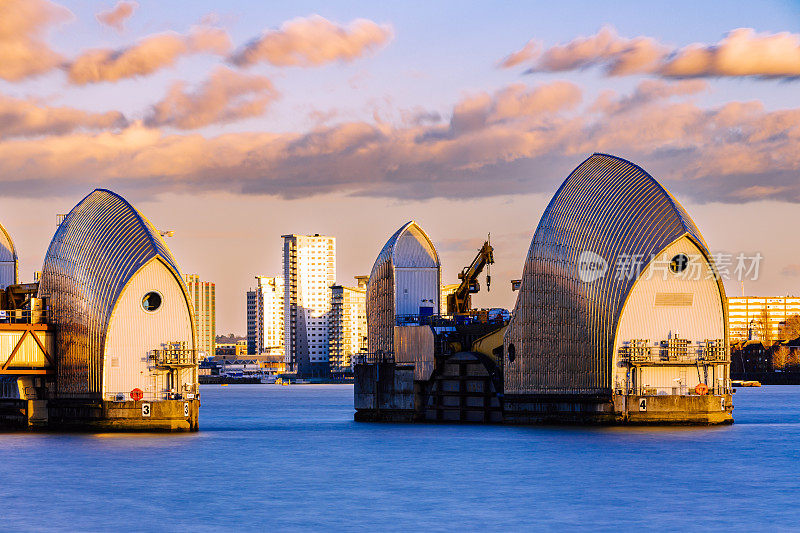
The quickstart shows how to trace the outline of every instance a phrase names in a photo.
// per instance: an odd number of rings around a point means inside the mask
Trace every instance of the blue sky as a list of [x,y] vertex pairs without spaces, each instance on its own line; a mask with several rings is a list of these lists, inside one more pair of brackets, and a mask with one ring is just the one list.
[[[800,33],[800,2],[291,2],[140,1],[121,32],[97,22],[96,13],[114,8],[115,2],[35,2],[43,11],[60,5],[71,13],[70,22],[44,27],[42,51],[48,47],[63,58],[47,70],[16,79],[0,74],[0,95],[19,115],[0,122],[0,172],[5,183],[3,220],[20,246],[25,277],[38,268],[53,230],[54,213],[65,212],[94,187],[107,187],[127,196],[160,226],[177,230],[170,243],[183,269],[218,283],[219,331],[244,332],[244,293],[255,275],[279,272],[281,233],[328,233],[338,237],[340,281],[368,272],[381,243],[406,220],[418,219],[442,248],[446,276],[454,277],[489,230],[497,237],[496,291],[479,297],[478,304],[513,307],[514,296],[504,285],[520,274],[524,255],[541,213],[559,182],[592,151],[613,151],[643,166],[678,196],[696,220],[713,250],[762,251],[766,258],[764,277],[745,289],[755,294],[798,293],[800,259],[787,244],[797,242],[788,222],[800,199],[797,122],[798,80],[785,74],[766,80],[756,75],[709,72],[687,79],[662,75],[652,68],[614,77],[604,74],[602,58],[593,57],[591,67],[548,70],[538,58],[514,68],[499,68],[498,63],[533,39],[546,51],[612,26],[621,41],[642,36],[675,53],[694,42],[712,48],[736,28],[752,28],[757,38]],[[69,65],[95,48],[119,55],[152,35],[170,31],[184,37],[203,24],[227,33],[235,51],[265,33],[280,34],[288,21],[318,15],[344,31],[358,18],[377,28],[390,28],[391,38],[346,60],[333,58],[314,66],[285,66],[266,60],[236,67],[221,53],[186,54],[146,75],[85,84],[69,83]],[[200,113],[212,95],[199,93],[218,68],[237,78],[226,86],[229,92],[245,79],[272,86],[275,96],[253,90],[243,97],[268,101],[259,112],[239,111],[236,120],[228,118],[237,96],[218,96],[217,116],[190,128],[172,113],[156,124],[153,111],[159,103],[195,102],[183,119]],[[562,92],[570,87],[580,96],[554,103],[541,89]],[[507,110],[528,98],[541,102],[515,116]],[[117,113],[118,120],[74,117],[81,113]],[[660,94],[642,104],[635,96],[647,88]],[[602,106],[600,98],[608,90],[617,107]],[[55,108],[70,110],[60,123],[51,118]],[[23,38],[12,30],[0,40]],[[2,9],[20,9],[13,0]],[[30,220],[31,208],[42,215]]]

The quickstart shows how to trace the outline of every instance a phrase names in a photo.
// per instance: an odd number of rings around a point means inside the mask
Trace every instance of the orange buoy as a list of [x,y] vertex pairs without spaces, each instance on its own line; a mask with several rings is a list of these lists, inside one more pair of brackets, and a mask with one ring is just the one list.
[[709,391],[709,389],[707,385],[703,383],[699,383],[694,389],[697,394],[700,395],[706,395]]

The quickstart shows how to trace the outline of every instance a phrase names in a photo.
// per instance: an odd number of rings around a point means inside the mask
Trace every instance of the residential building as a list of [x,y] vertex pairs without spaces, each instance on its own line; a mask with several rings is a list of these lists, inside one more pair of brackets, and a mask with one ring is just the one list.
[[456,283],[452,284],[444,284],[441,286],[440,307],[440,315],[448,315],[447,304],[447,297],[451,294],[453,294],[460,285],[460,283]]
[[352,357],[359,352],[366,350],[367,327],[366,320],[366,289],[368,276],[356,276],[357,287],[349,287],[338,285],[331,286],[331,309],[328,329],[329,343],[329,361],[331,371],[344,372],[351,371]]
[[244,356],[248,355],[248,342],[245,340],[240,340],[233,343],[217,343],[215,355],[220,356],[240,358],[244,358]]
[[283,256],[284,276],[284,318],[285,360],[288,370],[302,376],[326,376],[329,371],[329,349],[328,326],[331,303],[330,298],[330,286],[335,283],[336,270],[335,259],[335,238],[316,234],[312,236],[291,234],[282,236],[284,240]]
[[781,328],[789,317],[800,314],[800,297],[787,296],[783,297],[728,297],[728,319],[729,333],[732,341],[743,340],[760,340],[767,344],[779,340],[781,336]]
[[280,277],[255,276],[257,283],[256,288],[247,292],[247,354],[254,355],[269,353],[283,353],[284,349],[284,279]]
[[186,275],[186,283],[193,305],[197,334],[196,343],[200,357],[211,356],[215,354],[216,325],[215,302],[215,283],[201,280],[198,275]]

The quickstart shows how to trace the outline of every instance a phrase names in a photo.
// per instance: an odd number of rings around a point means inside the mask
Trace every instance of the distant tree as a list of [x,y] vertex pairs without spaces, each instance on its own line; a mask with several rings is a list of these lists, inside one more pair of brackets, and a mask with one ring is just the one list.
[[786,346],[780,346],[774,351],[772,359],[772,366],[773,370],[784,370],[787,366],[787,360],[789,359],[791,350]]
[[780,333],[780,340],[793,340],[800,337],[800,315],[792,315],[786,319],[786,321],[781,324]]
[[774,342],[772,332],[772,326],[767,308],[764,307],[758,319],[756,319],[756,331],[762,343],[765,347],[771,346]]
[[786,347],[790,350],[786,358],[785,369],[791,371],[796,372],[800,366],[800,352],[797,348],[791,347]]

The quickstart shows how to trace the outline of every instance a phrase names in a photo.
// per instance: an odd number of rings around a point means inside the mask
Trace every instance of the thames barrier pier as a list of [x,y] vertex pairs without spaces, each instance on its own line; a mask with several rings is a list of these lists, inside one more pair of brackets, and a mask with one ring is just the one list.
[[197,377],[196,333],[189,295],[176,262],[160,234],[144,216],[118,194],[99,188],[87,196],[61,220],[46,255],[38,283],[19,285],[16,278],[16,254],[8,234],[4,231],[6,254],[13,263],[13,280],[5,263],[0,267],[4,280],[0,330],[0,426],[84,430],[159,431],[189,431],[198,430],[199,393]]
[[[524,266],[516,304],[509,320],[485,311],[448,306],[447,315],[440,314],[440,261],[429,237],[412,221],[392,236],[380,252],[371,273],[367,290],[368,352],[361,355],[355,368],[355,419],[367,421],[449,421],[521,424],[548,423],[663,424],[723,424],[733,422],[725,291],[707,244],[686,210],[652,176],[634,164],[613,156],[596,153],[575,169],[556,192],[536,228]],[[471,266],[459,276],[476,292]]]

